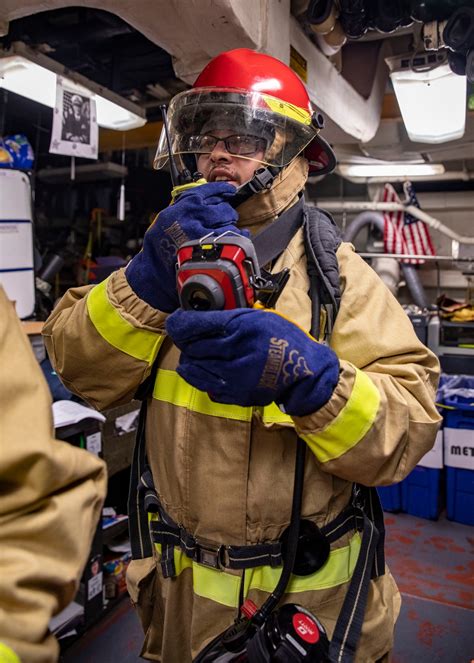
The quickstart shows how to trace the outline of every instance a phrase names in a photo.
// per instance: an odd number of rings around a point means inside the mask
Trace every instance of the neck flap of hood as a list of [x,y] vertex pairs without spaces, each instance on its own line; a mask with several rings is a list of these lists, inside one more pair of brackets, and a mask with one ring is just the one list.
[[239,215],[238,226],[247,228],[254,234],[261,230],[278,216],[287,208],[295,202],[298,194],[303,188],[306,182],[308,174],[308,161],[301,156],[295,159],[277,175],[270,189],[253,195],[236,209]]

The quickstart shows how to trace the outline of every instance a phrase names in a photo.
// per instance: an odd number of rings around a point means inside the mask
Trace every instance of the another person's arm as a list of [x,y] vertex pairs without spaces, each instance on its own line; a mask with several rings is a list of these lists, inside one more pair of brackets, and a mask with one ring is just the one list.
[[49,620],[72,601],[77,590],[80,576],[86,562],[106,491],[106,472],[104,463],[88,452],[54,439],[50,396],[46,383],[11,303],[0,287],[0,362],[2,367],[0,393],[0,660],[29,663],[52,663],[58,659],[58,644],[48,630]]

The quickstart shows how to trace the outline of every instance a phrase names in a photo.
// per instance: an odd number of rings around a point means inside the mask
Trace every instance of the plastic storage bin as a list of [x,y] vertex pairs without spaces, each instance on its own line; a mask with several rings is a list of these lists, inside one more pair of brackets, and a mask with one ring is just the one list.
[[428,468],[418,465],[406,478],[402,483],[402,509],[409,514],[428,519],[435,520],[438,518],[441,510],[441,478],[442,470],[438,469]]
[[[445,409],[445,432],[444,449],[446,469],[446,503],[448,519],[468,525],[474,525],[474,398],[453,395],[445,400],[445,405],[454,409]],[[470,381],[474,390],[474,377],[470,377]]]
[[439,516],[442,507],[443,483],[443,430],[439,430],[433,449],[428,452],[410,474],[401,482],[402,504],[402,510],[412,515],[427,519],[436,520]]
[[401,482],[390,486],[377,487],[377,491],[379,495],[382,505],[384,511],[391,512],[398,512],[402,510],[402,501]]

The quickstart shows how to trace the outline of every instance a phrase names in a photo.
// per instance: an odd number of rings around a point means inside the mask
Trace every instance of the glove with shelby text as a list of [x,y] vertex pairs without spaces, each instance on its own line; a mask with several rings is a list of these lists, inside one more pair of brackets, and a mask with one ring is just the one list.
[[212,232],[217,235],[227,231],[237,232],[248,236],[248,232],[238,229],[235,225],[238,219],[238,214],[227,201],[235,194],[236,188],[224,181],[199,185],[181,193],[175,202],[159,213],[157,217],[144,236],[142,251],[134,257],[127,267],[125,272],[127,281],[136,294],[151,306],[165,312],[173,311],[180,306],[176,286],[176,250],[185,242],[199,239]]
[[245,406],[267,405],[275,401],[288,415],[301,416],[317,411],[329,400],[338,381],[339,363],[336,354],[328,347],[319,343],[295,324],[273,311],[241,308],[221,311],[175,311],[166,321],[166,330],[182,353],[177,370],[181,377],[197,389],[207,392],[215,402]]

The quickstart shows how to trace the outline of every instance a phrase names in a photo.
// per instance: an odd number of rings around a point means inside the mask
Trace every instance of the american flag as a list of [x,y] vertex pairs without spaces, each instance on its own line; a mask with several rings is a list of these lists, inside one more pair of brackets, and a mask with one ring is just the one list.
[[[392,212],[384,212],[384,250],[388,253],[419,255],[436,255],[427,224],[404,211],[394,211]],[[404,184],[405,201],[403,201],[405,205],[412,205],[420,208],[412,183],[407,180]],[[392,203],[402,203],[394,187],[389,183],[385,183],[383,191],[383,202]],[[404,262],[412,264],[423,264],[423,260],[412,259]]]

